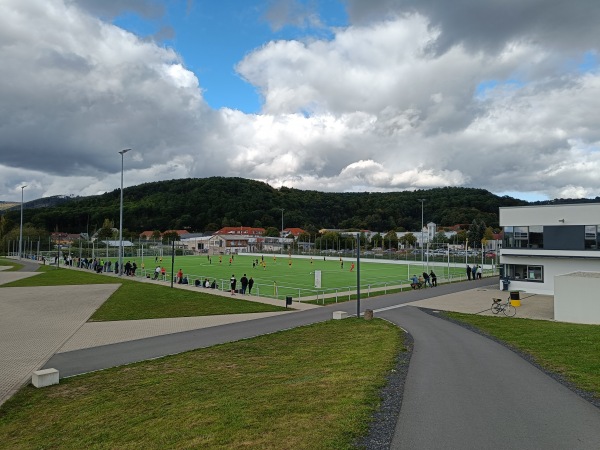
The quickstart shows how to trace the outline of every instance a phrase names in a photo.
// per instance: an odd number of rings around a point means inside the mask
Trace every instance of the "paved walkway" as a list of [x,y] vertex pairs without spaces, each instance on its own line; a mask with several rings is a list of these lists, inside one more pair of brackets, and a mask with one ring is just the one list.
[[[411,303],[415,306],[431,309],[459,312],[471,314],[492,315],[491,310],[492,298],[508,299],[509,293],[505,291],[501,292],[498,288],[491,286],[487,286],[463,291],[463,292],[437,296]],[[554,320],[554,300],[553,296],[545,295],[521,293],[521,306],[516,308],[517,312],[515,317],[522,318],[527,318],[539,320]]]
[[[0,405],[25,383],[29,381],[33,372],[41,367],[88,319],[99,306],[117,289],[119,285],[90,285],[86,286],[55,286],[16,288],[0,288]],[[19,278],[22,272],[0,272],[0,284]]]
[[557,449],[600,449],[600,410],[571,391],[502,345],[452,323],[427,314],[411,306],[386,310],[377,314],[406,329],[414,339],[414,348],[404,389],[402,405],[391,449]]

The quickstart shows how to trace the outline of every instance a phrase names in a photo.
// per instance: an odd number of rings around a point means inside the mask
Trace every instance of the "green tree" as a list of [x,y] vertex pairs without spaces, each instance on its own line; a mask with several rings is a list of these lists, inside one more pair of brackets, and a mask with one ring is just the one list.
[[98,240],[111,240],[116,239],[117,235],[114,228],[114,222],[107,218],[104,218],[102,227],[98,230],[97,237]]
[[417,240],[413,233],[408,233],[404,235],[399,239],[400,244],[402,244],[405,248],[408,247],[412,247],[416,244]]
[[175,231],[168,231],[164,233],[163,233],[162,237],[163,241],[171,242],[174,241],[178,241],[181,239],[180,238],[179,234]]
[[433,239],[433,242],[437,244],[439,244],[448,243],[449,241],[444,232],[440,231],[438,232],[437,232]]
[[381,234],[377,233],[371,237],[371,244],[373,248],[380,247],[382,247],[382,242],[383,238],[382,238]]
[[487,228],[485,222],[475,219],[474,219],[469,227],[468,236],[470,244],[471,242],[471,247],[475,248],[479,248],[483,245],[483,241],[485,234]]
[[466,230],[459,230],[455,236],[454,236],[456,243],[460,244],[464,244],[466,241],[468,237],[468,234]]
[[263,236],[270,237],[279,237],[280,235],[280,230],[274,227],[267,227],[264,232]]
[[383,246],[388,249],[396,249],[398,246],[398,237],[396,232],[394,231],[389,231],[383,238]]

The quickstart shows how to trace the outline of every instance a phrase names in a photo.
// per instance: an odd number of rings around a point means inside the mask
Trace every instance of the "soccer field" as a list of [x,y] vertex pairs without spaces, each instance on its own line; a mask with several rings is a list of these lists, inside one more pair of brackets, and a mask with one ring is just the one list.
[[[228,290],[230,277],[234,274],[240,288],[240,278],[245,274],[255,280],[252,294],[283,299],[287,295],[296,298],[328,293],[356,291],[357,279],[356,259],[344,258],[343,263],[336,257],[315,257],[311,258],[301,257],[290,258],[286,255],[266,255],[262,256],[234,255],[230,262],[230,255],[214,255],[210,257],[204,256],[176,256],[173,268],[174,275],[180,268],[193,286],[196,279],[202,280],[208,279],[211,283],[215,279],[220,289]],[[386,286],[395,286],[408,283],[413,274],[419,275],[426,269],[419,263],[408,263],[402,262],[384,263],[360,259],[360,277],[361,291],[366,292],[371,288],[378,288]],[[430,262],[429,270],[433,269],[439,279],[447,278],[449,272],[451,277],[464,276],[464,268],[448,268],[445,264],[434,268]],[[164,266],[170,281],[172,258],[166,258],[156,263],[152,257],[144,260],[146,272],[151,274],[156,265]],[[315,271],[321,271],[321,288],[315,289]],[[263,259],[266,267],[261,266]]]

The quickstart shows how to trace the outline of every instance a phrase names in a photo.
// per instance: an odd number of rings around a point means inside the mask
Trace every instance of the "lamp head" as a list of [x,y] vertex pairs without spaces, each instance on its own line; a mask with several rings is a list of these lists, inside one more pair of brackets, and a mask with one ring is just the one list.
[[119,153],[122,155],[123,155],[128,152],[132,150],[133,149],[127,148],[129,149],[125,149],[118,152]]

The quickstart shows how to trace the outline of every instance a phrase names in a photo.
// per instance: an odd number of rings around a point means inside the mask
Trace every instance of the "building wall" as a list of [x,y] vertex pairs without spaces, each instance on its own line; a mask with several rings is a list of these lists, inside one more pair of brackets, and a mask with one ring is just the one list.
[[600,204],[588,204],[554,205],[515,207],[501,207],[499,211],[500,223],[501,226],[520,226],[543,225],[600,225]]
[[567,322],[591,324],[600,324],[600,298],[597,294],[600,290],[600,273],[578,272],[557,276],[555,280],[554,309],[554,316],[555,320]]
[[600,260],[585,259],[532,256],[526,257],[502,256],[501,263],[504,264],[543,266],[543,282],[531,281],[520,281],[516,279],[510,279],[509,290],[522,290],[531,293],[550,295],[554,295],[555,284],[555,277],[569,273],[578,271],[593,272],[600,272]]
[[[570,273],[581,271],[600,272],[600,251],[594,246],[585,249],[585,225],[600,225],[600,203],[588,204],[554,205],[500,208],[500,224],[505,230],[505,237],[510,236],[509,227],[529,227],[529,245],[521,245],[528,240],[517,241],[517,230],[514,236],[515,242],[511,241],[512,249],[506,245],[501,251],[501,262],[505,276],[513,277],[509,289],[522,290],[533,293],[554,295],[555,285],[555,277]],[[542,281],[532,280],[521,280],[517,278],[531,278],[536,272],[538,266],[542,266]],[[536,226],[543,231],[543,241],[531,240],[535,233],[531,228]],[[526,272],[525,276],[519,272]],[[541,231],[536,232],[541,236]],[[525,271],[523,266],[527,266]]]

